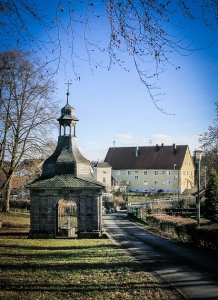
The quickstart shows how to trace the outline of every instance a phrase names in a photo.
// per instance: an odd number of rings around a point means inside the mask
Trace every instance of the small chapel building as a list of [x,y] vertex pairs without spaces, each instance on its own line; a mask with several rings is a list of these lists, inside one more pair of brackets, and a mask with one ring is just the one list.
[[79,120],[75,116],[75,109],[69,105],[69,92],[67,92],[67,103],[61,110],[61,115],[58,120],[59,124],[59,134],[57,146],[53,154],[46,159],[42,167],[42,173],[39,179],[29,185],[30,195],[30,227],[29,238],[89,238],[93,238],[101,236],[102,232],[102,193],[105,187],[102,183],[94,180],[91,170],[90,162],[82,156],[77,146],[76,125]]

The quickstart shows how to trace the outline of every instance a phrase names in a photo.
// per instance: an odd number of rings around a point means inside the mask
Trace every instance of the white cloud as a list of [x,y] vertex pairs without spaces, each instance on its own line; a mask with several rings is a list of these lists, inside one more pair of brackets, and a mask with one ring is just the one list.
[[128,134],[118,134],[114,136],[116,137],[114,138],[123,139],[133,139],[133,136]]
[[154,134],[153,136],[154,138],[152,142],[153,146],[155,144],[163,144],[161,143],[168,145],[172,144],[173,143],[173,139],[172,137],[165,134]]
[[163,143],[166,145],[171,145],[174,143],[178,145],[188,145],[190,149],[191,153],[196,149],[200,149],[200,145],[198,141],[199,136],[198,135],[194,136],[179,136],[181,135],[175,136],[169,136],[165,134],[154,134],[153,136],[154,138],[152,142],[152,145],[159,144],[159,145]]
[[104,136],[104,138],[96,141],[89,142],[85,141],[84,143],[80,142],[78,146],[81,152],[84,157],[91,161],[103,161],[106,155],[109,148],[114,146],[117,147],[122,147],[149,146],[151,140],[151,145],[154,146],[157,144],[161,145],[163,143],[165,146],[174,144],[179,145],[188,145],[192,154],[195,149],[200,149],[200,146],[198,142],[198,135],[192,135],[188,136],[180,135],[172,135],[172,136],[165,134],[161,133],[152,135],[150,139],[145,139],[144,137],[138,136],[135,137],[129,134],[118,134],[115,136]]
[[101,147],[89,148],[83,147],[79,147],[79,149],[82,155],[87,159],[91,161],[103,161],[107,153],[108,149],[108,148]]

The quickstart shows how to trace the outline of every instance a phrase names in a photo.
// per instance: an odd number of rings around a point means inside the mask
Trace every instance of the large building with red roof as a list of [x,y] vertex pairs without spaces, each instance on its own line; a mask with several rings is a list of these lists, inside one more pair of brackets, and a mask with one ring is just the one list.
[[129,191],[138,192],[156,192],[161,191],[167,193],[181,193],[185,190],[190,189],[194,186],[194,164],[188,145],[174,145],[167,146],[163,145],[132,147],[110,147],[104,161],[111,165],[112,171],[112,183],[115,185],[127,185]]

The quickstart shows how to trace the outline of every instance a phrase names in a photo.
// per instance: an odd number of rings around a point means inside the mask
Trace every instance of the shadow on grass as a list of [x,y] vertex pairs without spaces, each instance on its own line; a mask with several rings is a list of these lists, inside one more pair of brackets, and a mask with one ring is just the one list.
[[[16,243],[12,244],[8,244],[8,245],[3,242],[4,241],[3,239],[1,243],[0,241],[0,247],[17,249],[38,250],[42,250],[59,251],[84,250],[97,248],[98,250],[99,246],[101,248],[109,248],[107,247],[113,248],[117,248],[117,246],[112,244],[110,246],[108,245],[98,244],[94,245],[80,246],[71,245],[73,246],[39,246],[33,245],[35,246],[29,245],[27,246],[23,245],[19,245]],[[49,239],[48,241],[50,241]]]
[[[50,264],[45,261],[42,265],[38,264],[9,264],[1,265],[2,273],[9,274],[2,277],[0,285],[0,291],[4,294],[9,291],[15,296],[17,292],[21,297],[25,295],[25,293],[30,293],[31,295],[30,299],[34,299],[34,295],[36,294],[38,298],[41,293],[49,293],[53,296],[61,293],[62,299],[63,299],[65,293],[70,293],[74,297],[71,299],[89,299],[89,297],[96,299],[96,295],[104,295],[106,299],[113,299],[107,296],[112,293],[135,293],[146,293],[146,290],[157,289],[165,290],[166,286],[151,280],[149,280],[145,275],[142,279],[141,274],[137,275],[137,273],[142,271],[140,267],[134,262],[119,262],[115,263],[110,261],[103,263],[92,263],[91,261],[88,263],[72,263]],[[137,298],[128,298],[123,297],[120,299],[148,299],[143,297]],[[9,275],[11,274],[20,274],[20,277],[15,275]]]
[[0,266],[1,270],[11,270],[12,272],[16,270],[16,271],[23,270],[25,269],[25,273],[26,272],[34,270],[50,272],[55,271],[80,271],[84,270],[89,271],[96,270],[114,271],[121,268],[125,268],[129,269],[134,270],[134,272],[140,270],[134,262],[121,262],[115,263],[111,262],[99,263],[95,263],[90,260],[90,262],[86,262],[82,263],[75,262],[69,263],[70,262],[65,263],[63,262],[59,264],[52,263],[48,263],[44,262],[40,264],[41,263],[36,263],[32,264],[27,262],[26,263],[8,264],[1,264]]
[[138,283],[138,282],[131,281],[127,283],[108,284],[110,283],[85,284],[67,284],[63,285],[53,284],[27,284],[23,285],[17,284],[6,285],[1,283],[0,286],[1,291],[5,291],[7,290],[19,292],[20,291],[38,292],[53,291],[53,292],[57,291],[61,291],[73,293],[77,292],[81,293],[88,292],[90,293],[95,292],[111,292],[119,290],[125,292],[129,289],[134,290],[139,289],[139,290],[143,289],[143,290],[155,288],[164,289],[168,288],[164,284],[150,281],[146,282],[142,282]]
[[[107,252],[103,253],[103,254],[99,252],[99,253],[94,252],[94,250],[87,253],[87,251],[85,250],[78,252],[72,251],[75,249],[71,249],[70,253],[68,249],[68,253],[61,252],[58,250],[54,251],[50,251],[42,254],[38,253],[29,253],[25,252],[25,254],[21,254],[13,253],[15,254],[9,253],[4,253],[0,256],[6,258],[4,259],[11,258],[20,259],[21,263],[23,258],[30,261],[33,260],[38,260],[42,259],[49,260],[74,260],[72,261],[84,259],[85,260],[90,259],[90,257],[93,259],[97,259],[101,257],[107,257],[111,256]],[[119,257],[119,254],[117,254],[117,257]],[[0,265],[1,267],[1,262]]]

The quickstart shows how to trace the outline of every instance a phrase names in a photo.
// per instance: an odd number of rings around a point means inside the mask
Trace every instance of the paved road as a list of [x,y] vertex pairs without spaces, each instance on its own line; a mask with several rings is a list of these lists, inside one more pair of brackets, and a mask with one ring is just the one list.
[[103,216],[104,228],[109,237],[129,255],[131,256],[144,266],[148,271],[157,273],[160,275],[178,289],[185,299],[214,300],[218,300],[218,261],[217,257],[209,255],[200,249],[194,249],[166,239],[157,236],[147,232],[126,219],[126,211],[120,211],[120,212]]

